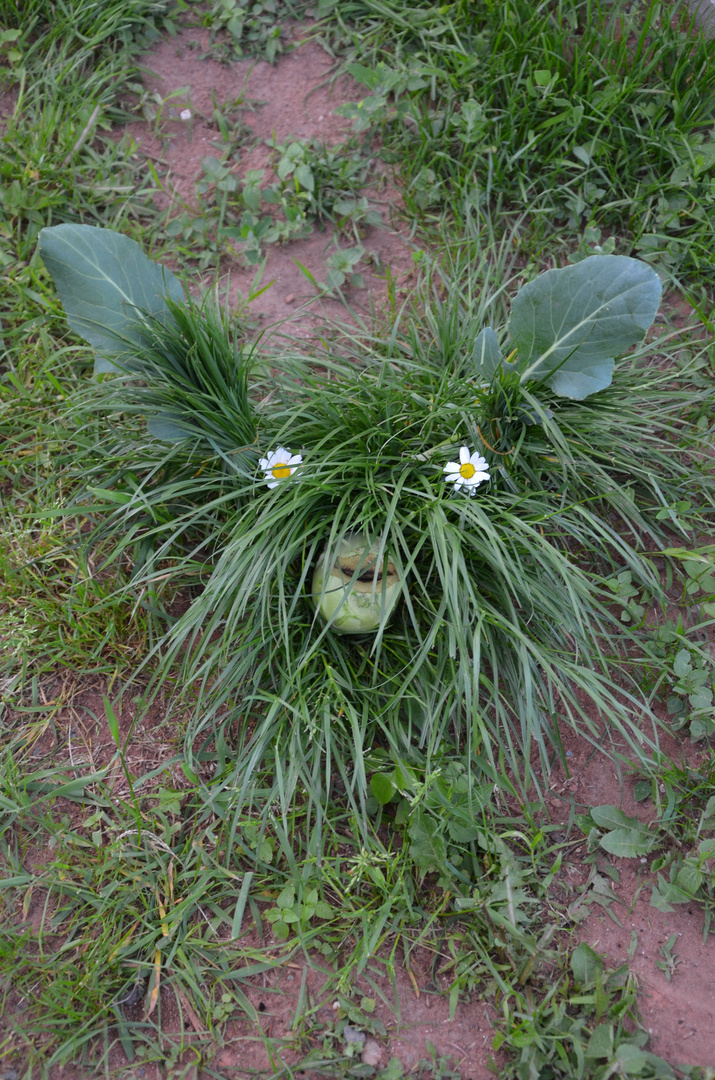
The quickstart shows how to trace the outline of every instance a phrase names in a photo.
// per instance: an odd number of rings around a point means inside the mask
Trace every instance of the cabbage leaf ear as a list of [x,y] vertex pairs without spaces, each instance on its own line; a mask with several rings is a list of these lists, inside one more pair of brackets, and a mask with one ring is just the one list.
[[512,303],[509,327],[510,337],[518,352],[521,382],[544,382],[558,395],[579,401],[611,384],[615,356],[643,339],[658,310],[662,289],[658,276],[647,263],[624,256],[596,255],[570,266],[545,272],[521,289]]
[[135,241],[113,230],[80,224],[63,224],[44,228],[39,233],[40,254],[54,282],[71,328],[98,350],[95,373],[119,370],[110,357],[117,357],[146,341],[142,326],[147,315],[166,323],[172,318],[166,298],[180,303],[185,298],[182,284],[168,269],[151,260]]

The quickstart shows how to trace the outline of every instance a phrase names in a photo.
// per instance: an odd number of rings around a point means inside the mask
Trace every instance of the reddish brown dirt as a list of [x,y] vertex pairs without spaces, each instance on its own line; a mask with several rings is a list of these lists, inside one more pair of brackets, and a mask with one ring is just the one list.
[[[493,1033],[494,1008],[478,1000],[458,1005],[454,1020],[450,1021],[448,998],[428,989],[433,956],[425,952],[412,957],[413,984],[404,968],[396,966],[394,983],[386,976],[384,965],[377,961],[368,968],[365,977],[356,979],[355,988],[378,1002],[370,1018],[385,1026],[386,1036],[367,1034],[374,1056],[370,1064],[383,1069],[391,1058],[397,1058],[406,1071],[415,1069],[420,1062],[431,1060],[428,1044],[432,1044],[438,1057],[447,1057],[467,1080],[485,1080],[492,1075],[487,1069]],[[289,1046],[296,1016],[296,1001],[306,964],[292,963],[266,975],[263,988],[244,989],[255,1009],[261,1009],[261,1031],[265,1036]],[[225,1037],[225,1046],[216,1054],[215,1063],[230,1075],[239,1075],[250,1067],[268,1072],[271,1065],[265,1049],[257,1039],[257,1032],[245,1023],[231,1023]],[[326,994],[324,987],[326,976],[318,969],[308,966],[305,974],[309,1006],[320,1006],[312,1013],[311,1025],[314,1029],[313,1046],[320,1047],[327,1032],[342,1015],[334,995]],[[295,1055],[287,1048],[283,1060],[295,1063]],[[336,1038],[335,1048],[345,1044]],[[305,1075],[312,1080],[309,1070]]]
[[[264,185],[275,179],[270,166],[275,157],[270,145],[283,143],[292,138],[318,138],[331,147],[350,137],[350,122],[334,114],[339,104],[364,97],[365,90],[346,77],[331,81],[332,60],[317,43],[296,33],[297,47],[272,66],[266,62],[249,60],[224,65],[210,59],[198,59],[197,50],[208,51],[208,32],[189,28],[175,38],[164,40],[145,57],[145,89],[167,101],[158,130],[152,134],[145,122],[134,122],[125,129],[141,153],[155,161],[165,190],[158,198],[159,205],[195,204],[195,182],[201,175],[201,159],[226,149],[211,119],[214,99],[220,105],[240,99],[245,103],[240,116],[251,138],[238,151],[234,172],[242,178],[249,169],[265,168]],[[317,281],[325,281],[325,260],[333,248],[334,230],[329,226],[322,231],[316,227],[307,238],[268,246],[260,287],[270,287],[249,305],[249,313],[265,327],[280,323],[282,331],[298,338],[311,337],[330,319],[349,319],[343,304],[331,297],[316,303],[316,291],[296,264],[303,264]],[[382,307],[386,299],[386,270],[388,266],[398,289],[408,287],[414,277],[413,245],[397,231],[397,192],[378,162],[374,162],[373,176],[365,195],[384,221],[384,227],[366,226],[360,239],[371,261],[361,264],[366,289],[348,288],[345,297],[358,314]],[[253,287],[257,267],[247,267],[239,256],[222,262],[221,273],[230,277],[229,292],[234,306],[241,306]],[[191,111],[191,119],[182,121],[179,116],[184,109]],[[189,88],[178,99],[169,96],[183,88]]]
[[[117,718],[122,745],[126,744],[125,762],[132,775],[143,776],[167,762],[167,770],[157,776],[155,786],[185,786],[186,780],[181,770],[168,764],[176,748],[177,732],[173,731],[173,738],[160,722],[163,715],[163,706],[160,702],[146,714],[138,710],[139,688],[135,686],[119,697],[116,687],[108,689],[105,681],[80,680],[76,683],[71,677],[66,680],[48,680],[41,693],[47,707],[44,719],[36,722],[25,733],[32,743],[25,765],[29,771],[50,766],[67,770],[69,775],[98,771],[110,766],[105,782],[116,799],[129,798],[129,790],[116,745],[107,724],[104,700],[105,695],[109,698]],[[8,724],[12,723],[12,716],[5,718]]]
[[[614,891],[622,901],[622,907],[614,903],[613,908],[623,926],[617,926],[607,915],[595,910],[582,929],[582,937],[614,967],[627,961],[639,984],[639,1006],[643,1024],[652,1036],[648,1048],[675,1065],[712,1065],[715,1061],[715,940],[711,934],[704,943],[702,933],[703,916],[697,905],[676,907],[672,913],[665,914],[650,906],[650,875],[639,865],[625,865],[627,860],[617,860],[622,875]],[[674,932],[678,937],[672,951],[679,962],[669,981],[657,964],[661,959],[660,949]],[[632,959],[628,959],[627,952],[634,930],[637,935],[637,947]]]
[[[599,904],[592,904],[576,935],[603,956],[612,969],[626,962],[638,980],[638,1002],[643,1024],[652,1036],[647,1048],[675,1065],[713,1066],[715,1057],[715,936],[703,941],[703,913],[697,904],[676,906],[671,914],[650,906],[651,885],[656,883],[657,875],[649,871],[650,858],[623,859],[604,855],[605,859],[619,871],[619,882],[613,886],[614,900],[609,909],[621,923],[620,927]],[[635,803],[633,792],[636,777],[626,764],[619,766],[572,733],[566,732],[563,740],[569,776],[559,764],[550,776],[548,806],[552,821],[567,824],[572,803],[578,814],[598,805],[613,805],[649,824],[655,817],[651,800]],[[696,768],[708,753],[702,748],[664,734],[660,740],[665,755]],[[571,849],[561,878],[572,888],[586,884],[591,867],[584,862],[586,843]],[[680,962],[669,980],[657,965],[662,959],[661,948],[673,932],[678,936],[672,951]],[[637,935],[637,947],[631,959],[628,955],[633,930]]]

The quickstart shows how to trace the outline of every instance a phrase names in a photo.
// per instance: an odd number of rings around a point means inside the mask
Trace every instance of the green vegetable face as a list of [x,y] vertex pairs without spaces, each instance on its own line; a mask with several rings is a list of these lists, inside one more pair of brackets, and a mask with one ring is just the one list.
[[313,577],[311,599],[320,615],[327,621],[333,620],[330,627],[341,634],[369,633],[378,630],[383,613],[387,618],[393,610],[401,590],[401,583],[395,564],[378,558],[378,544],[370,544],[363,533],[353,533],[344,537],[332,566],[326,566],[326,551],[320,556]]

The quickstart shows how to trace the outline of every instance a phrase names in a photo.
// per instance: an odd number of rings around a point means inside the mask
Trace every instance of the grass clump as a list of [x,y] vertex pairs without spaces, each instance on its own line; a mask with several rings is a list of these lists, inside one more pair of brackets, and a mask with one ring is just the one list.
[[555,228],[579,233],[590,224],[615,233],[622,252],[637,254],[685,283],[706,285],[712,248],[715,86],[708,41],[692,29],[692,16],[684,5],[674,10],[652,5],[563,1],[535,6],[520,0],[498,3],[414,6],[408,14],[394,0],[359,0],[329,8],[325,34],[348,51],[347,70],[367,88],[364,99],[340,110],[362,130],[379,130],[402,178],[410,214],[436,219],[451,206],[458,237],[465,205],[500,201],[504,207],[530,209],[541,241]]

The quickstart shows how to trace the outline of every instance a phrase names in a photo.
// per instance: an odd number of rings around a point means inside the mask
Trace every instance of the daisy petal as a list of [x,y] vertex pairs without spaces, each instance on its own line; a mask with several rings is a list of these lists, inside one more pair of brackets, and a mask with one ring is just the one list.
[[470,461],[470,455],[468,447],[462,446],[459,451],[460,457],[460,463],[465,464]]
[[452,462],[448,462],[444,467],[443,471],[446,473],[448,472],[459,473],[460,467],[459,463]]

